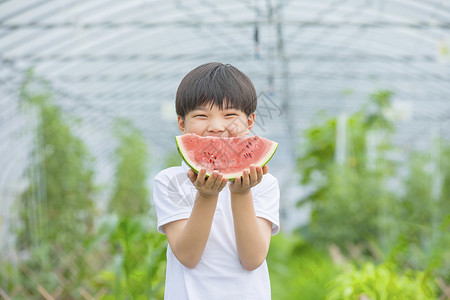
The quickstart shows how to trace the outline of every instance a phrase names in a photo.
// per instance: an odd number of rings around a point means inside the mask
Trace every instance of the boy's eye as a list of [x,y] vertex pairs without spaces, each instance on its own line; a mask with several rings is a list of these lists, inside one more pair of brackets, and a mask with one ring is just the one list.
[[237,114],[233,113],[228,113],[230,114],[226,114],[226,116],[237,116]]
[[198,115],[194,115],[194,117],[206,117],[206,115],[202,114],[196,114]]

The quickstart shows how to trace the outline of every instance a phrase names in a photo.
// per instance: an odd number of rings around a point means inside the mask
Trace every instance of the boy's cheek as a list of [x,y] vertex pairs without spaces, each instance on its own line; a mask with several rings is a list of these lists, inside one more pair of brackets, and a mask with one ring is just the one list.
[[228,132],[230,136],[236,136],[238,132],[238,127],[236,123],[234,122],[233,122],[226,125],[226,129]]
[[238,135],[239,133],[239,128],[238,124],[234,124],[232,133],[234,134],[232,135]]
[[240,125],[236,124],[233,131],[233,135],[236,136],[242,136],[247,134],[247,128],[243,126],[238,126]]
[[239,136],[248,134],[248,127],[246,125],[245,120],[239,118],[234,124],[235,126],[235,134]]

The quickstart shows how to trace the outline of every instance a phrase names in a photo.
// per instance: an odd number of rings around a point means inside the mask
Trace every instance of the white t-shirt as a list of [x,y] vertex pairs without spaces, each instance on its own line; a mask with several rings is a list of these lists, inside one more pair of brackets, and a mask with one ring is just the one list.
[[[208,241],[199,262],[195,268],[190,269],[181,264],[168,245],[167,252],[167,261],[165,295],[165,300],[181,300],[188,299],[192,300],[253,299],[258,300],[271,299],[269,275],[266,260],[260,267],[253,271],[246,271],[240,262],[237,251],[231,206],[229,189],[227,185],[220,193]],[[187,176],[188,166],[183,162],[181,166],[168,168],[158,173],[154,179],[153,198],[156,210],[158,231],[164,234],[163,225],[176,220],[189,218],[194,202],[197,191]],[[270,174],[266,174],[258,185],[252,188],[253,199],[256,216],[264,218],[272,222],[272,236],[279,232],[279,189],[277,179]]]

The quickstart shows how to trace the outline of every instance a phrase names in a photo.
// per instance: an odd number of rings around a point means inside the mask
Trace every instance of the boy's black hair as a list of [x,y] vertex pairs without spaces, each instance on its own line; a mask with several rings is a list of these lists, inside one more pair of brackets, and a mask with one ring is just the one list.
[[183,118],[190,112],[196,108],[210,104],[212,106],[217,105],[219,109],[230,108],[241,110],[248,116],[255,112],[257,103],[257,95],[253,84],[249,78],[243,73],[232,65],[214,62],[210,62],[199,66],[188,73],[181,82],[178,88],[176,96],[176,113]]

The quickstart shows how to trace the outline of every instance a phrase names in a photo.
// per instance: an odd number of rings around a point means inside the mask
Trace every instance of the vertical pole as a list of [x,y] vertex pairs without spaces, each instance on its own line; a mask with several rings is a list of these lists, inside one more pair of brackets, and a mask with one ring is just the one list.
[[441,161],[440,129],[440,125],[439,121],[432,123],[431,136],[431,155],[432,173],[430,177],[431,179],[431,199],[432,203],[431,228],[432,232],[431,237],[431,247],[437,242],[439,233],[439,214],[440,216],[439,203],[441,198],[443,181],[442,183],[442,177],[440,165]]
[[294,115],[294,110],[292,106],[290,91],[289,60],[285,51],[285,46],[283,32],[283,16],[284,0],[280,0],[275,9],[275,19],[277,43],[277,61],[279,62],[281,71],[281,95],[283,111],[285,115],[285,124],[288,135],[289,148],[292,161],[295,161],[296,156],[295,133],[295,128],[294,124],[295,120]]
[[337,128],[336,141],[335,156],[335,160],[339,165],[343,165],[345,163],[347,154],[347,138],[346,131],[348,116],[344,113],[342,113],[338,116],[337,121]]
[[377,131],[370,130],[366,132],[366,169],[370,171],[374,171],[376,167],[376,162],[378,154],[377,151],[378,142],[379,138],[378,137],[379,135]]
[[[287,176],[284,177],[282,189],[286,191],[295,191],[299,180],[295,162],[297,157],[296,144],[295,113],[292,104],[290,92],[290,86],[289,61],[285,48],[283,26],[284,26],[283,19],[285,0],[270,1],[272,6],[268,8],[269,16],[268,21],[273,27],[275,38],[271,51],[274,55],[272,62],[268,62],[271,68],[269,76],[269,85],[276,85],[276,79],[280,79],[277,88],[279,101],[283,118],[281,126],[284,130],[284,144],[287,151],[288,161],[285,167]],[[291,195],[286,198],[290,199],[285,202],[280,212],[285,215],[286,220],[292,220],[290,226],[299,226],[299,220],[305,219],[305,214],[299,215],[299,212],[292,209],[295,205],[294,203],[298,200],[298,196]],[[278,77],[275,76],[275,72],[278,72]]]

